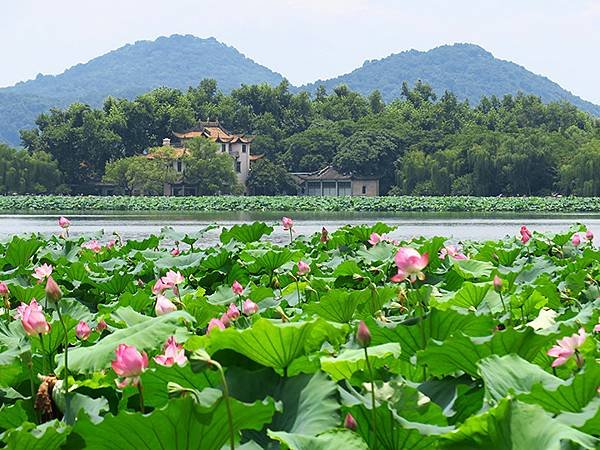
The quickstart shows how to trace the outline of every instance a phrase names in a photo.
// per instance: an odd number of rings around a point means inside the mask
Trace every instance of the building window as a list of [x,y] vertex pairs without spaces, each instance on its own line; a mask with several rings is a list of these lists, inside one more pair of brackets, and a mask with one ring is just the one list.
[[347,181],[348,182],[338,182],[338,195],[341,196],[348,196],[352,195],[351,188],[351,182]]
[[221,144],[221,150],[222,152],[226,152],[227,150],[227,144]]
[[242,153],[246,153],[247,151],[247,146],[246,144],[242,144]]
[[323,195],[326,196],[337,196],[337,183],[334,181],[324,181],[323,184]]
[[362,187],[362,194],[366,194],[367,192],[367,187],[368,186],[364,185]]
[[320,182],[308,182],[307,185],[307,195],[310,196],[320,196],[321,194],[321,186]]
[[177,160],[176,163],[176,171],[180,173],[183,171],[183,165],[181,160]]
[[237,173],[241,173],[241,163],[240,161],[236,161],[236,171]]

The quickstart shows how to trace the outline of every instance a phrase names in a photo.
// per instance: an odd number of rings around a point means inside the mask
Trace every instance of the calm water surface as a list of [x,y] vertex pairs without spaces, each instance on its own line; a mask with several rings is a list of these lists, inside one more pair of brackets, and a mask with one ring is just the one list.
[[[106,240],[113,232],[117,232],[125,239],[142,238],[150,234],[158,234],[163,226],[172,226],[177,232],[189,233],[196,232],[209,225],[228,226],[260,220],[277,226],[283,214],[294,218],[296,233],[309,234],[320,231],[323,226],[332,231],[344,225],[371,224],[381,221],[398,227],[390,237],[404,239],[418,235],[431,236],[438,235],[447,236],[455,240],[471,239],[475,240],[496,239],[509,235],[516,235],[520,226],[524,224],[534,231],[557,232],[565,230],[575,222],[583,223],[600,236],[600,214],[559,214],[471,213],[348,213],[333,212],[329,213],[291,212],[207,212],[183,213],[153,212],[149,213],[127,212],[90,213],[65,211],[64,214],[72,220],[71,235],[104,233]],[[41,233],[45,235],[58,234],[57,219],[60,213],[36,214],[0,214],[0,240],[5,240],[14,234]],[[269,240],[284,242],[289,236],[278,225]],[[206,245],[217,242],[219,230],[207,232]]]

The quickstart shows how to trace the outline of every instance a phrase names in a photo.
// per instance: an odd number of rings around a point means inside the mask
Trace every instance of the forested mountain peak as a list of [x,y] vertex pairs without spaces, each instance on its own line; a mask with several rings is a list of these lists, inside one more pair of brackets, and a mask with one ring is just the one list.
[[446,91],[451,91],[460,99],[466,99],[475,104],[484,96],[502,96],[521,92],[538,96],[545,102],[558,101],[566,101],[585,111],[600,116],[600,106],[584,100],[574,95],[547,78],[534,73],[515,63],[495,58],[493,54],[478,45],[467,43],[457,43],[450,45],[443,45],[427,51],[409,50],[376,60],[368,60],[360,67],[349,73],[330,79],[317,81],[301,88],[313,93],[321,85],[329,90],[341,84],[345,84],[351,89],[366,95],[375,90],[379,90],[386,101],[390,101],[400,97],[404,80],[411,86],[419,80],[432,86],[435,93],[440,96]]
[[[15,145],[19,144],[19,130],[32,127],[38,115],[54,107],[64,107],[75,102],[81,102],[99,107],[108,96],[132,99],[155,88],[163,86],[185,90],[191,86],[198,86],[202,79],[215,79],[221,92],[228,93],[242,85],[262,84],[277,85],[283,80],[283,76],[255,62],[235,49],[211,37],[204,39],[189,35],[174,35],[150,41],[138,41],[73,67],[58,75],[38,75],[35,79],[18,83],[14,86],[0,89],[0,140]],[[403,81],[413,86],[419,79],[430,86],[440,98],[446,90],[453,92],[459,100],[467,99],[474,105],[484,96],[502,96],[521,92],[538,96],[545,102],[566,101],[585,111],[600,117],[600,107],[575,96],[547,78],[533,73],[514,63],[498,59],[480,46],[468,43],[458,43],[439,47],[426,51],[409,50],[377,60],[368,60],[359,68],[345,75],[292,89],[297,92],[303,90],[313,93],[322,85],[330,92],[341,84],[346,84],[351,90],[367,95],[377,89],[386,103],[401,97]]]

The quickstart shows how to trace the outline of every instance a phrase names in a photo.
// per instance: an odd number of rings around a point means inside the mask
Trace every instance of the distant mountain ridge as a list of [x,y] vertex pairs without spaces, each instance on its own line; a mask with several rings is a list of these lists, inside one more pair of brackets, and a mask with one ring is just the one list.
[[[99,107],[107,96],[133,98],[156,87],[165,86],[182,89],[198,85],[203,78],[215,78],[221,90],[227,93],[243,84],[267,83],[273,85],[281,83],[283,76],[255,62],[235,49],[212,38],[203,39],[188,35],[173,35],[150,41],[138,41],[73,67],[58,75],[38,75],[35,79],[18,83],[12,87],[0,88],[0,140],[15,145],[19,143],[19,129],[32,127],[37,116],[52,107],[64,107],[76,100]],[[540,96],[544,101],[567,101],[588,112],[600,117],[600,106],[584,100],[563,89],[557,84],[514,63],[497,59],[481,47],[471,44],[456,44],[443,46],[424,52],[410,50],[378,60],[368,61],[351,73],[292,89],[313,92],[322,84],[329,90],[342,83],[365,95],[378,88],[387,102],[399,97],[403,80],[412,84],[419,79],[431,85],[438,95],[447,90],[453,91],[459,98],[477,102],[481,96],[515,94],[520,91]]]
[[515,94],[520,91],[541,97],[544,102],[559,101],[568,101],[583,110],[600,117],[600,106],[584,100],[561,87],[556,83],[541,75],[534,74],[523,67],[512,62],[498,59],[479,45],[460,43],[437,47],[428,51],[411,50],[391,55],[383,59],[367,61],[362,66],[349,73],[327,80],[320,80],[302,87],[312,93],[321,84],[329,90],[340,84],[346,84],[351,89],[366,95],[378,88],[386,102],[400,97],[402,81],[406,81],[411,85],[420,80],[430,85],[437,94],[442,94],[445,90],[452,91],[457,97],[477,103],[481,97],[494,95],[501,97],[506,94]]

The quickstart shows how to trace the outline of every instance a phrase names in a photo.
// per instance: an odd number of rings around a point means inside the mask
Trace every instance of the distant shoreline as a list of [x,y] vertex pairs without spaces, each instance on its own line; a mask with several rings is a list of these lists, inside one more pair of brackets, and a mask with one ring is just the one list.
[[289,196],[285,197],[247,196],[179,197],[79,196],[0,196],[0,212],[63,211],[237,211],[249,211],[364,212],[510,212],[582,213],[589,212],[600,212],[600,197],[455,197],[451,196],[441,197],[393,196],[375,197],[323,197]]

